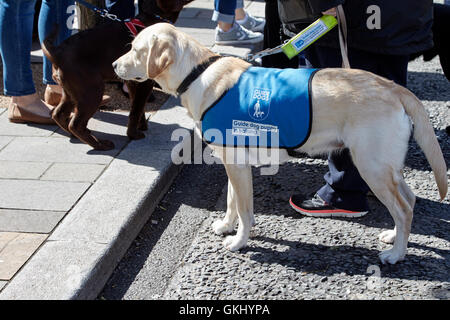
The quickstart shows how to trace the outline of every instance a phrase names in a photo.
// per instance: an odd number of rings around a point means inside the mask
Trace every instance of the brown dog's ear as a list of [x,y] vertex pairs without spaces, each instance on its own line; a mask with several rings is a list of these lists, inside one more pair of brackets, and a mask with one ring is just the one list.
[[174,50],[170,43],[168,39],[163,39],[156,37],[158,36],[153,35],[152,40],[152,44],[148,46],[150,47],[150,53],[147,59],[147,74],[150,79],[153,79],[163,72],[169,65],[173,63],[174,59]]

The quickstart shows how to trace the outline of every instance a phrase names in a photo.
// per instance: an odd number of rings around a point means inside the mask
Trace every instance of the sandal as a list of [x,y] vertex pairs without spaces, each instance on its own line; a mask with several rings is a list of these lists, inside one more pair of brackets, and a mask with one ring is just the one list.
[[10,122],[17,123],[25,123],[48,124],[56,124],[54,120],[51,118],[50,109],[48,117],[44,117],[40,115],[30,112],[17,105],[16,103],[12,103],[8,109],[8,118]]

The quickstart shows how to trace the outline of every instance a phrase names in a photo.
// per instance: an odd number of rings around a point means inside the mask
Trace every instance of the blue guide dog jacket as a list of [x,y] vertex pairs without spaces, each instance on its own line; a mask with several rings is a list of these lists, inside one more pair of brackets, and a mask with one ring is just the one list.
[[202,123],[202,136],[206,143],[223,146],[234,147],[273,147],[289,149],[297,148],[304,144],[308,138],[311,130],[312,116],[312,111],[310,90],[312,78],[317,69],[282,69],[255,67],[250,67],[240,77],[237,83],[223,94],[219,99],[204,112],[201,119]]

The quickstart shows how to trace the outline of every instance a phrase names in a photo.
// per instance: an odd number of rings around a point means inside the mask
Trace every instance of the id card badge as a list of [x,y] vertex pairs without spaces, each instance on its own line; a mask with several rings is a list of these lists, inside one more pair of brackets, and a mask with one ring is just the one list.
[[337,25],[337,19],[330,15],[324,15],[314,22],[291,39],[285,44],[281,48],[288,58],[290,59],[297,55]]

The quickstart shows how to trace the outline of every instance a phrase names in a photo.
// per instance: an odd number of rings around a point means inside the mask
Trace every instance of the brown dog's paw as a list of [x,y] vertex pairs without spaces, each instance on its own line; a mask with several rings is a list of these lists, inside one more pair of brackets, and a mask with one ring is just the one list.
[[138,124],[138,129],[141,131],[147,131],[148,129],[148,123],[145,119],[144,121],[140,121],[139,126]]
[[127,132],[127,136],[132,140],[137,140],[145,138],[145,134],[142,132],[138,130],[128,130]]
[[105,151],[114,149],[115,147],[114,143],[112,141],[106,140],[100,140],[98,145],[94,148],[97,150]]

